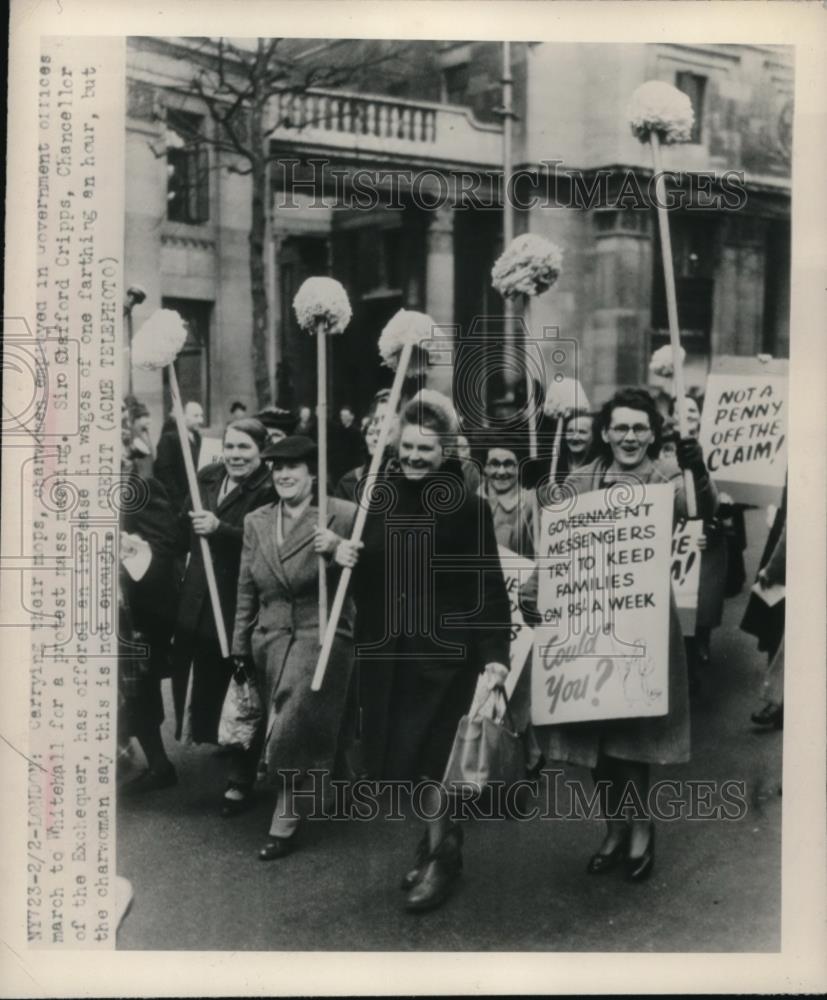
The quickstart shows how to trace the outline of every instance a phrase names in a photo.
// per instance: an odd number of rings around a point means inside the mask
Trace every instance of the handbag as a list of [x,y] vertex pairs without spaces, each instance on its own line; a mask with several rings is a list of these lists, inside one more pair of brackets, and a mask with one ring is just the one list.
[[497,695],[504,699],[505,709],[501,720],[496,721],[483,715],[482,711],[485,701],[479,704],[475,710],[460,719],[443,780],[444,785],[448,791],[458,791],[457,786],[469,787],[478,794],[491,785],[509,787],[525,778],[525,763],[522,739],[515,730],[508,705],[508,700],[503,687],[492,689],[488,696]]
[[252,746],[263,719],[263,707],[255,681],[245,672],[234,674],[229,684],[222,708],[218,731],[218,742],[221,746],[241,748],[248,751]]

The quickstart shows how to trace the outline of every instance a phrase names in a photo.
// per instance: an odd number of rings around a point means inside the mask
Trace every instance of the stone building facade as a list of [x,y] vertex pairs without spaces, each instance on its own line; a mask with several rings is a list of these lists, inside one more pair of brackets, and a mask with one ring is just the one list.
[[[548,369],[577,374],[593,402],[600,402],[619,384],[647,382],[648,357],[666,338],[666,320],[656,221],[649,197],[652,157],[629,132],[625,108],[633,90],[647,79],[663,79],[687,91],[697,112],[694,142],[664,151],[676,208],[670,213],[682,333],[688,352],[688,382],[702,386],[711,356],[723,353],[788,355],[789,337],[790,197],[793,66],[789,51],[769,46],[511,44],[514,99],[515,230],[544,234],[565,249],[564,270],[553,290],[533,301],[524,318]],[[490,269],[502,245],[502,45],[493,42],[417,43],[403,70],[392,61],[353,89],[292,94],[274,102],[266,265],[272,319],[267,352],[273,398],[286,407],[315,403],[314,344],[297,327],[290,306],[297,287],[310,274],[329,273],[345,284],[355,311],[350,329],[332,345],[332,399],[362,409],[391,374],[380,366],[374,345],[384,324],[400,306],[427,311],[442,328],[433,385],[449,388],[458,344],[474,345],[477,330],[498,331],[504,306],[490,286]],[[234,158],[191,140],[212,127],[205,108],[189,87],[194,65],[210,57],[190,40],[134,38],[129,40],[126,205],[126,283],[143,285],[148,297],[135,311],[135,325],[161,304],[180,310],[191,332],[177,367],[185,396],[203,402],[211,427],[220,427],[234,398],[254,408],[248,239],[251,220],[250,179],[232,170]],[[160,375],[136,371],[133,388],[160,419],[168,401]],[[483,397],[496,392],[497,365],[484,366]]]

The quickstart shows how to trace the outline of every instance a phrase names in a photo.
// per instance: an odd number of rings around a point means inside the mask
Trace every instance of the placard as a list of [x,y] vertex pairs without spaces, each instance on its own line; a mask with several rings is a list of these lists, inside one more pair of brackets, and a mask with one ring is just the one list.
[[699,546],[699,541],[705,531],[702,519],[680,520],[675,526],[672,536],[670,578],[681,627],[682,634],[687,637],[694,636],[696,625],[702,552]]
[[202,437],[201,442],[198,459],[198,471],[206,466],[221,461],[223,456],[223,440],[219,438]]
[[538,597],[538,606],[543,622],[536,627],[532,679],[532,722],[536,725],[663,715],[668,712],[668,673],[669,581],[674,492],[671,483],[635,487],[620,486],[579,495],[567,509],[542,513]]
[[708,378],[699,438],[709,472],[720,490],[727,492],[735,502],[760,506],[779,502],[786,475],[788,440],[787,435],[788,389],[787,362],[782,360],[762,360],[750,357],[724,356],[718,360]]
[[524,620],[519,604],[520,589],[527,581],[536,568],[533,561],[523,557],[503,546],[499,546],[499,554],[510,605],[511,621],[510,672],[505,684],[507,696],[511,697],[523,670],[534,640],[534,631]]

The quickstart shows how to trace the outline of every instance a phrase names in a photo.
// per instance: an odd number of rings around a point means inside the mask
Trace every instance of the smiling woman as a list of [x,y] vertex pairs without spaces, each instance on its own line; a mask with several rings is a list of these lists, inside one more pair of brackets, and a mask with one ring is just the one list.
[[456,421],[449,400],[433,392],[413,398],[402,411],[398,462],[389,462],[373,496],[354,575],[360,669],[359,698],[363,714],[362,745],[368,776],[395,782],[429,778],[423,790],[423,816],[430,816],[410,871],[403,877],[407,909],[414,912],[432,909],[446,900],[461,869],[462,828],[448,822],[447,793],[441,783],[460,718],[469,709],[480,672],[491,687],[501,683],[508,670],[510,615],[491,514],[485,499],[467,490],[459,461],[448,456],[456,436]]
[[190,559],[184,576],[174,644],[173,690],[178,721],[177,734],[198,743],[216,743],[221,709],[231,675],[230,666],[221,657],[215,623],[207,594],[206,574],[198,536],[207,537],[213,560],[221,608],[227,634],[232,631],[242,542],[242,526],[246,514],[271,501],[274,495],[268,471],[262,464],[261,451],[267,441],[267,429],[255,418],[245,418],[227,425],[223,442],[223,462],[207,466],[197,475],[204,511],[188,513],[189,530],[182,540],[182,548],[189,542]]
[[352,529],[356,506],[349,502],[329,497],[325,529],[318,528],[319,513],[313,497],[317,460],[316,443],[299,434],[269,445],[263,454],[278,500],[246,518],[233,643],[236,676],[252,676],[263,701],[264,717],[250,748],[234,755],[233,774],[222,805],[222,815],[229,818],[249,807],[253,788],[259,757],[265,763],[276,801],[267,841],[258,856],[264,862],[280,859],[293,851],[299,819],[294,807],[294,792],[311,775],[331,775],[333,768],[353,661],[352,601],[347,601],[337,626],[329,672],[323,689],[313,693],[310,686],[319,651],[318,558],[322,556],[330,590],[334,590],[343,564],[341,550]]
[[[637,882],[650,876],[654,863],[654,827],[646,809],[636,811],[628,823],[621,802],[628,789],[636,794],[635,802],[646,803],[649,787],[650,765],[686,762],[690,753],[688,688],[686,656],[673,598],[669,610],[668,677],[668,713],[661,717],[616,719],[537,727],[537,737],[547,759],[591,768],[596,785],[601,789],[601,808],[607,824],[607,835],[586,866],[589,874],[603,874],[625,862],[627,879]],[[614,484],[646,485],[671,482],[674,486],[674,520],[687,517],[687,506],[681,469],[662,466],[656,461],[661,441],[662,419],[651,396],[644,389],[620,389],[601,409],[594,426],[604,447],[601,457],[571,473],[566,484],[575,495],[613,488]],[[683,438],[676,443],[679,466],[692,472],[700,516],[711,518],[717,509],[717,495],[705,468],[702,454],[695,438]],[[553,504],[553,494],[540,490],[539,499],[544,506]],[[606,494],[607,510],[616,506]]]

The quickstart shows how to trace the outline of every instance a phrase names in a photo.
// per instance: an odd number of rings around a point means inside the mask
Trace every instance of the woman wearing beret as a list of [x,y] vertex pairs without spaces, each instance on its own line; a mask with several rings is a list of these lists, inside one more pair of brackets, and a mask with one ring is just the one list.
[[412,867],[403,880],[408,911],[425,911],[440,905],[447,897],[461,869],[461,828],[449,823],[447,793],[441,784],[461,716],[469,710],[481,672],[491,688],[503,682],[509,667],[510,613],[490,510],[484,498],[467,490],[458,460],[446,457],[457,429],[448,400],[441,406],[436,392],[409,401],[402,414],[397,461],[390,464],[372,497],[361,550],[346,542],[343,557],[357,563],[354,578],[357,612],[357,650],[361,669],[362,743],[368,773],[374,778],[416,782],[425,778],[422,814],[439,818],[428,820]]
[[258,855],[263,862],[285,857],[294,847],[298,818],[294,810],[293,792],[312,769],[329,775],[333,768],[353,661],[353,604],[347,600],[339,621],[324,684],[319,692],[309,690],[319,655],[319,554],[326,559],[329,594],[335,594],[340,568],[335,557],[342,540],[349,537],[357,508],[350,502],[328,497],[327,528],[319,531],[314,492],[316,468],[316,444],[310,439],[297,435],[271,445],[263,452],[278,499],[250,514],[244,521],[244,535],[232,649],[236,670],[252,672],[264,707],[263,725],[251,750],[237,757],[234,780],[224,799],[228,814],[248,802],[261,756],[277,789],[277,802],[266,843]]
[[[688,686],[685,650],[675,606],[670,592],[668,656],[668,713],[664,716],[573,723],[535,728],[546,758],[591,768],[595,782],[605,791],[604,810],[607,817],[607,833],[597,852],[591,857],[586,870],[591,874],[602,874],[625,862],[627,880],[639,881],[648,877],[654,865],[654,828],[646,810],[650,765],[687,762],[690,752]],[[596,460],[572,474],[565,482],[576,494],[605,489],[615,484],[655,484],[671,482],[674,486],[674,519],[686,517],[686,500],[682,472],[676,467],[670,476],[653,458],[659,453],[662,419],[650,395],[642,389],[621,389],[604,405],[595,422],[595,435],[602,444],[602,453]],[[677,454],[679,466],[693,473],[699,517],[713,517],[718,499],[706,470],[698,441],[691,437],[678,440]],[[628,821],[620,814],[624,798],[632,791],[645,810]],[[551,498],[541,494],[540,501],[546,505]]]
[[189,737],[196,743],[216,743],[221,710],[232,673],[232,666],[221,654],[199,538],[207,538],[212,557],[221,609],[228,639],[232,632],[242,541],[242,527],[245,515],[273,499],[273,490],[268,471],[262,464],[261,453],[267,442],[267,430],[253,417],[231,422],[225,430],[223,440],[223,462],[207,466],[197,474],[203,508],[201,512],[188,511],[189,528],[183,536],[189,543],[189,560],[183,579],[173,647],[173,691],[177,716],[177,737],[183,736],[185,715],[189,724]]

